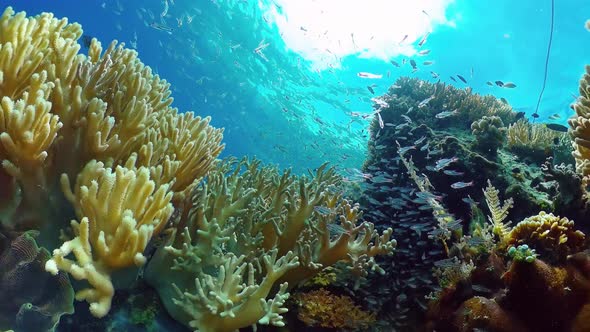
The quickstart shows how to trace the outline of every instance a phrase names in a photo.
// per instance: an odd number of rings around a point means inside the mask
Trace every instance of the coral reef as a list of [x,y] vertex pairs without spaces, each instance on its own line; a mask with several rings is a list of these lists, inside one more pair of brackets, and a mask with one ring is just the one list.
[[289,290],[317,274],[323,269],[338,262],[346,262],[350,273],[361,277],[371,270],[382,271],[373,259],[377,255],[390,254],[397,243],[389,238],[393,230],[387,229],[381,236],[370,223],[360,221],[362,214],[358,206],[343,198],[339,190],[340,177],[325,164],[309,177],[293,177],[288,170],[281,174],[275,167],[261,167],[259,161],[229,159],[219,164],[216,170],[211,172],[186,203],[186,207],[174,222],[176,231],[168,235],[165,246],[157,249],[145,272],[146,279],[159,293],[170,315],[188,326],[201,331],[229,331],[255,324],[283,326],[284,303],[290,295]]
[[53,276],[44,272],[44,264],[51,256],[47,250],[38,247],[34,238],[37,234],[33,230],[20,235],[13,239],[0,235],[0,295],[0,330],[12,329],[19,331],[33,332],[38,331],[53,331],[58,323],[62,315],[74,313],[73,301],[74,293],[67,274],[63,272]]

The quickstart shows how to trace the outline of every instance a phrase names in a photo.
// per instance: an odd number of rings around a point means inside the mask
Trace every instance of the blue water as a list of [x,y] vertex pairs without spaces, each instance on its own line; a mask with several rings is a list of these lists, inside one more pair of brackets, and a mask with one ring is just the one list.
[[[357,121],[349,125],[351,112],[370,113],[372,109],[371,95],[366,86],[374,84],[375,96],[383,94],[398,77],[408,75],[433,81],[430,71],[438,73],[442,81],[461,87],[471,87],[475,92],[503,97],[514,107],[530,115],[534,112],[543,79],[546,51],[550,30],[551,1],[526,0],[520,1],[490,0],[420,1],[426,7],[441,1],[447,6],[439,13],[447,23],[429,23],[431,34],[422,49],[432,50],[427,56],[417,58],[420,70],[413,74],[408,63],[397,69],[388,60],[402,61],[407,55],[395,55],[388,59],[367,57],[360,46],[358,52],[330,60],[333,67],[319,68],[313,60],[293,49],[298,47],[286,43],[277,24],[277,17],[292,19],[287,9],[296,6],[295,0],[269,1],[239,0],[168,0],[170,6],[164,16],[164,1],[76,1],[2,0],[0,4],[13,6],[16,11],[25,10],[30,16],[47,10],[82,25],[85,34],[97,38],[105,44],[115,39],[137,49],[142,61],[171,83],[176,107],[181,111],[193,111],[199,115],[212,117],[213,126],[225,128],[225,155],[254,155],[267,162],[293,168],[297,174],[329,160],[341,168],[360,167],[365,157],[368,121]],[[590,53],[590,34],[583,28],[590,11],[590,1],[560,0],[555,2],[555,25],[546,90],[539,109],[540,121],[546,122],[551,114],[560,114],[562,124],[572,114],[569,105],[577,94],[578,81]],[[394,23],[396,11],[409,2],[390,0],[389,11],[371,14],[371,6],[383,1],[349,0],[349,4],[358,3],[359,13],[348,18],[351,27],[363,20],[371,25],[376,38],[404,34]],[[516,89],[503,89],[486,85],[486,81],[515,82]],[[357,77],[358,71],[384,75],[382,79],[370,80]],[[403,45],[417,52],[420,36],[413,36]],[[170,33],[149,27],[153,21],[174,30]],[[324,0],[325,5],[337,13],[341,3]],[[449,76],[459,74],[466,78],[469,84],[452,81]],[[260,55],[253,52],[262,40],[269,44]],[[310,6],[308,15],[322,17]],[[302,33],[319,35],[323,32],[298,30]],[[427,60],[435,62],[428,67],[420,64]],[[421,20],[429,20],[432,13],[425,13]]]

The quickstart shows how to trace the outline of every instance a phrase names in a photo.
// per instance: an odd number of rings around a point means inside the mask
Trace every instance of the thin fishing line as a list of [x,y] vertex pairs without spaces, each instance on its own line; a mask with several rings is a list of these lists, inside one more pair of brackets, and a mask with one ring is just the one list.
[[548,69],[548,65],[550,54],[552,42],[554,27],[554,13],[555,1],[551,0],[551,24],[549,40],[546,57],[545,64],[544,73],[544,77],[541,91],[540,92],[535,111],[535,113],[533,113],[538,115],[538,110],[545,88],[547,79]]

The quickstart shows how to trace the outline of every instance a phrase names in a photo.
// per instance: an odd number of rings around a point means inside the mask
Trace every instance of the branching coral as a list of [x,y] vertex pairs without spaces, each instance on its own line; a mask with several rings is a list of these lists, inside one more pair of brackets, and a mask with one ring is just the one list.
[[574,222],[565,218],[561,218],[550,213],[548,214],[542,211],[538,215],[527,218],[516,225],[510,232],[508,236],[508,244],[515,246],[526,244],[536,250],[542,258],[550,262],[559,263],[563,263],[567,257],[569,255],[583,250],[585,243],[585,236],[581,231],[574,229]]
[[260,162],[244,159],[240,161],[231,160],[221,163],[216,171],[210,173],[205,183],[199,186],[192,197],[192,201],[175,222],[175,231],[171,233],[166,247],[158,250],[146,269],[146,278],[158,291],[171,315],[185,324],[201,331],[230,331],[256,323],[282,326],[283,301],[289,296],[288,289],[319,273],[322,269],[338,262],[348,263],[351,272],[362,276],[370,269],[380,271],[373,256],[392,253],[396,241],[390,239],[391,228],[380,235],[371,224],[360,222],[361,214],[357,206],[344,199],[336,188],[340,181],[334,170],[323,165],[310,177],[296,177],[271,167],[261,167]]
[[[90,301],[92,313],[100,318],[108,312],[113,291],[109,274],[115,270],[145,263],[142,253],[150,239],[162,231],[173,209],[172,203],[179,206],[212,166],[221,149],[222,131],[209,126],[210,119],[198,117],[189,112],[180,114],[173,108],[169,84],[155,75],[139,60],[136,52],[114,42],[104,51],[99,42],[92,40],[87,56],[79,54],[80,46],[76,40],[82,35],[81,27],[47,13],[30,18],[9,8],[0,16],[0,174],[10,191],[3,194],[11,204],[3,205],[1,213],[4,226],[16,230],[41,229],[41,244],[53,247],[57,245],[57,233],[67,220],[77,217],[71,224],[73,236],[54,252],[54,258],[45,265],[49,272],[67,271],[78,279],[86,279],[92,287],[78,292],[77,298]],[[68,179],[77,179],[73,193]],[[76,260],[66,258],[72,252]]]
[[298,306],[298,318],[308,326],[328,328],[343,330],[352,330],[362,328],[366,328],[375,321],[375,315],[365,311],[354,303],[350,297],[342,295],[335,295],[323,288],[304,293],[298,293],[295,298]]

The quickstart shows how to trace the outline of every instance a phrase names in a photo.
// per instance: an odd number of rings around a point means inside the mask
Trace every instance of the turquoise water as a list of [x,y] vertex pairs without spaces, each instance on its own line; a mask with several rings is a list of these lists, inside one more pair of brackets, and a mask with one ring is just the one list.
[[[359,168],[365,158],[368,121],[352,121],[351,112],[368,113],[372,111],[371,98],[383,94],[398,77],[406,75],[436,82],[430,71],[438,72],[440,80],[461,88],[468,86],[475,92],[503,97],[518,111],[525,111],[528,117],[534,112],[543,79],[546,50],[550,31],[551,1],[475,1],[461,0],[421,1],[411,6],[402,1],[305,1],[201,0],[197,1],[169,0],[167,13],[164,1],[84,1],[30,1],[1,1],[31,15],[46,11],[82,24],[85,34],[99,39],[104,43],[116,39],[137,50],[142,61],[171,83],[176,108],[212,116],[214,126],[225,127],[225,155],[255,155],[264,161],[292,168],[299,173],[329,160],[342,168]],[[549,60],[547,86],[539,109],[540,121],[545,122],[554,112],[562,116],[557,122],[564,123],[571,112],[569,105],[577,94],[577,83],[590,50],[590,36],[582,26],[590,11],[590,1],[564,0],[556,2],[553,44]],[[389,62],[411,57],[417,59],[419,70],[413,74],[409,63],[398,69]],[[498,80],[516,83],[516,89],[503,89],[485,84]],[[357,77],[358,71],[384,75],[382,79],[371,80]],[[262,40],[269,44],[263,51],[263,57],[253,52]],[[154,22],[172,29],[171,33],[149,27]],[[432,31],[422,48],[417,45],[426,31]],[[456,74],[463,76],[468,83],[449,79]],[[426,56],[416,57],[416,51],[431,50]],[[350,34],[356,32],[355,45],[351,45]],[[374,96],[366,88],[374,83]],[[430,66],[420,65],[424,61],[434,61]],[[400,43],[406,33],[409,38]]]

